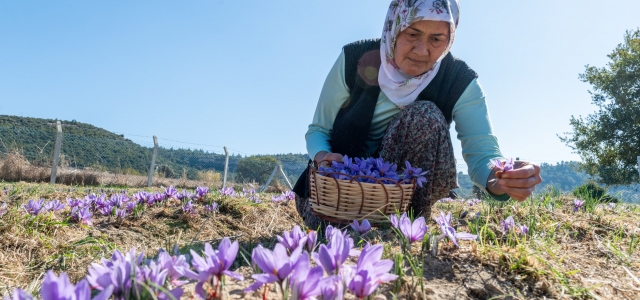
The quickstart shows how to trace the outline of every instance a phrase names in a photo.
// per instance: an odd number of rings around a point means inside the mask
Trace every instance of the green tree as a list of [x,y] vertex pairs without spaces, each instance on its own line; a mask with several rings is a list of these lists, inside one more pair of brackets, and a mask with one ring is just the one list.
[[265,184],[270,174],[273,170],[277,162],[275,158],[270,156],[249,156],[238,161],[238,167],[237,165],[236,173],[240,180],[246,182],[254,181],[260,184]]
[[561,140],[580,155],[583,161],[581,169],[601,182],[607,185],[630,184],[639,180],[636,157],[640,154],[640,29],[633,31],[627,31],[623,43],[618,45],[614,51],[608,56],[611,60],[606,67],[598,68],[587,65],[585,73],[580,75],[580,79],[592,85],[592,103],[598,106],[599,110],[584,119],[572,117],[570,123],[573,128],[573,132],[565,133]]

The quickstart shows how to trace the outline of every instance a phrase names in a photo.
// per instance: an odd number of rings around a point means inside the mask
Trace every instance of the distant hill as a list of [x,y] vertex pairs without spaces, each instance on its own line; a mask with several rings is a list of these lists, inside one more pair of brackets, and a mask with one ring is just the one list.
[[[71,167],[81,169],[88,168],[107,171],[134,174],[147,174],[152,156],[152,148],[142,146],[119,135],[89,124],[78,122],[61,120],[63,130],[62,157],[62,164]],[[56,120],[35,118],[0,115],[0,153],[16,151],[20,152],[33,164],[47,166],[51,164],[56,136]],[[185,170],[189,179],[196,179],[198,171],[214,170],[221,173],[224,169],[225,155],[200,150],[164,148],[160,145],[156,162],[157,169],[167,176],[179,178]],[[306,166],[308,159],[307,154],[278,154],[269,156],[273,157],[283,165],[283,169],[290,179],[299,175]],[[239,155],[231,155],[229,159],[229,171],[234,173],[239,161],[244,158]]]

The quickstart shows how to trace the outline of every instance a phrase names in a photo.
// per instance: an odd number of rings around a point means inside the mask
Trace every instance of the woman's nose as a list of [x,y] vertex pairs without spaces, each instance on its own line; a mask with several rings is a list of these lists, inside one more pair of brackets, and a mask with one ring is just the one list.
[[427,44],[422,42],[419,42],[415,44],[413,50],[416,55],[423,56],[428,56],[429,54],[429,52]]

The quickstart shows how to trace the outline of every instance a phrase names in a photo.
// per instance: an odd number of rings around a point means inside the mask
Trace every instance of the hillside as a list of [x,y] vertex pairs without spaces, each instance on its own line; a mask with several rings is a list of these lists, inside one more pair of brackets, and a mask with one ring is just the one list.
[[[63,136],[61,165],[79,169],[90,169],[131,174],[147,174],[152,154],[152,148],[142,146],[120,135],[92,125],[75,121],[68,121],[62,120]],[[13,152],[18,152],[24,155],[32,164],[37,165],[49,166],[53,155],[56,133],[56,120],[0,115],[0,139],[3,143],[0,147],[0,153]],[[224,169],[225,155],[200,150],[164,148],[160,145],[156,162],[157,170],[167,177],[179,178],[185,170],[189,179],[196,179],[198,171],[205,171],[212,170],[221,173]],[[284,171],[292,178],[300,174],[306,165],[308,159],[306,154],[279,154],[270,156],[283,164]],[[244,157],[232,154],[229,158],[229,169],[231,173],[235,172],[239,162]]]

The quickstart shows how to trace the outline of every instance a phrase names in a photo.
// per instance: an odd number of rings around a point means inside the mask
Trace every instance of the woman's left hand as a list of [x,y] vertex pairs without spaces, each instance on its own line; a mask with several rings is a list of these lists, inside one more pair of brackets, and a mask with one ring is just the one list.
[[[537,184],[541,183],[542,179],[540,175],[540,168],[538,165],[522,161],[514,161],[514,169],[502,173],[493,186],[489,185],[489,191],[495,194],[500,194],[507,193],[510,197],[519,201],[523,201],[532,194]],[[502,191],[503,192],[498,192],[497,188]],[[491,173],[494,176],[495,171]]]

